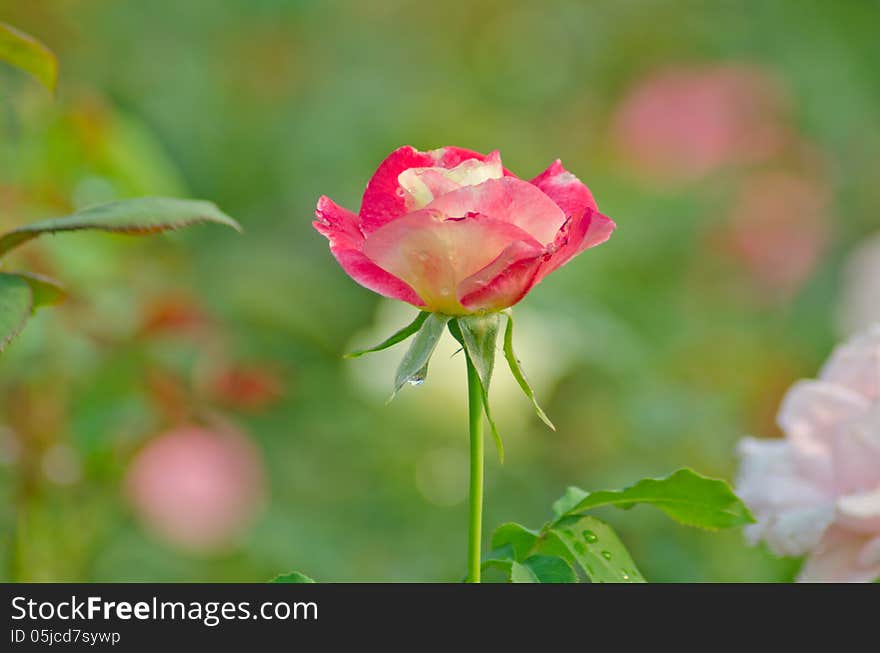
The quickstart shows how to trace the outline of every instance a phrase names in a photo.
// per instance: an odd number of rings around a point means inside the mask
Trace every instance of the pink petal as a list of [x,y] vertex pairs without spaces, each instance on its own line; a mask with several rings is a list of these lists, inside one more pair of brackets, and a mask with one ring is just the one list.
[[801,470],[812,479],[828,487],[834,484],[831,452],[834,440],[838,437],[838,428],[865,413],[869,406],[867,400],[861,396],[840,386],[814,380],[804,380],[795,384],[785,396],[777,418],[780,427],[786,434],[792,445],[795,457]]
[[585,249],[600,244],[609,238],[615,226],[609,218],[591,211],[589,215],[567,221],[557,234],[554,244],[540,252],[522,246],[512,247],[500,255],[498,259],[462,284],[461,293],[463,305],[472,310],[499,310],[516,304],[541,280]]
[[870,491],[842,496],[837,500],[838,523],[850,530],[868,535],[880,536],[880,487]]
[[536,277],[544,258],[544,249],[533,243],[519,241],[511,244],[491,263],[481,270],[463,281],[458,288],[462,305],[472,311],[497,311],[514,305],[526,295],[536,282]]
[[431,167],[437,166],[451,168],[468,159],[486,160],[484,155],[467,149],[449,146],[426,152],[421,152],[408,145],[399,148],[391,153],[380,165],[369,182],[363,195],[360,213],[364,233],[368,234],[395,218],[407,213],[405,199],[398,181],[399,176],[405,169]]
[[874,408],[863,418],[842,426],[831,447],[834,473],[835,489],[842,494],[860,493],[880,487],[880,421],[880,408]]
[[872,400],[880,399],[880,325],[875,325],[866,332],[835,348],[830,358],[821,371],[820,378],[829,382],[839,384]]
[[551,248],[552,253],[539,272],[536,282],[541,280],[554,271],[564,265],[582,251],[600,244],[608,240],[616,227],[615,223],[609,218],[589,208],[586,212],[574,216],[559,231]]
[[449,217],[460,218],[476,213],[501,221],[510,223],[529,233],[536,240],[544,244],[552,243],[558,231],[565,222],[565,216],[560,208],[544,193],[530,183],[511,177],[505,177],[501,179],[492,179],[477,185],[464,187],[436,198],[425,208],[435,210]]
[[589,189],[574,175],[566,170],[558,158],[543,172],[530,182],[551,198],[562,210],[566,217],[570,217],[582,214],[588,209],[595,211],[599,210]]
[[530,235],[513,224],[478,214],[462,219],[449,219],[444,215],[429,208],[409,214],[391,222],[371,234],[365,245],[365,253],[382,268],[410,284],[424,300],[429,309],[450,314],[461,314],[466,312],[459,302],[458,289],[461,282],[491,263],[512,243],[522,241],[539,250],[541,246]]
[[416,306],[423,306],[424,303],[408,284],[382,269],[366,257],[363,252],[364,238],[358,225],[359,217],[323,195],[319,200],[316,211],[317,220],[313,224],[317,230],[329,240],[332,253],[346,273],[359,284],[384,296],[408,302]]
[[431,165],[436,165],[447,168],[452,168],[469,159],[477,159],[481,161],[486,160],[489,156],[498,155],[497,149],[488,155],[486,155],[467,149],[454,146],[445,146],[432,151],[430,153],[436,162]]
[[798,473],[790,443],[783,440],[762,440],[744,437],[737,448],[742,462],[736,485],[737,493],[754,513],[757,522],[746,527],[745,536],[753,545],[763,539],[775,553],[782,555],[802,555],[814,547],[834,518],[833,495]]
[[832,526],[826,533],[817,547],[807,560],[798,577],[798,582],[848,582],[852,583],[871,582],[880,576],[880,564],[863,565],[860,560],[862,552],[869,541],[865,536]]
[[404,191],[404,198],[408,211],[423,209],[435,198],[463,187],[475,185],[504,176],[504,169],[497,149],[482,160],[472,158],[464,161],[458,165],[450,167],[435,166],[426,168],[410,168],[399,175],[398,182]]

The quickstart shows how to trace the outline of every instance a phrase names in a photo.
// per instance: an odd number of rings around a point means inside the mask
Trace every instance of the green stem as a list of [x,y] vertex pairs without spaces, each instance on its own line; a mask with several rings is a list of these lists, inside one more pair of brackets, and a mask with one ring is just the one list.
[[483,411],[481,382],[477,372],[469,357],[466,354],[469,407],[470,465],[469,510],[468,559],[467,583],[479,583],[481,578],[481,545],[484,455],[483,432]]

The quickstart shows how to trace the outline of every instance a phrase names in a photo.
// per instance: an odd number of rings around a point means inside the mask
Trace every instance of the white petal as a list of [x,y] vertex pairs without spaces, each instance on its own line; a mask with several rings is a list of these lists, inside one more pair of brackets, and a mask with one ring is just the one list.
[[835,349],[819,375],[822,380],[842,386],[872,400],[880,399],[880,325],[875,325]]

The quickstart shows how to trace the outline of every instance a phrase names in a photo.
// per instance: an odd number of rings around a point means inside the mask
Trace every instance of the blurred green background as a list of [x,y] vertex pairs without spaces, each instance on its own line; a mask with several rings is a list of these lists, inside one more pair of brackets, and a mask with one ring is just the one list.
[[[508,448],[504,466],[488,454],[485,530],[512,520],[538,527],[566,486],[615,487],[685,466],[733,481],[736,442],[743,434],[776,437],[776,405],[794,379],[814,374],[834,343],[871,310],[873,297],[847,258],[877,224],[880,208],[880,51],[878,2],[785,0],[739,2],[633,1],[308,2],[304,0],[0,0],[0,19],[33,33],[61,58],[61,84],[56,99],[18,70],[0,68],[0,227],[6,228],[101,201],[144,194],[209,198],[244,225],[245,236],[210,226],[148,240],[81,234],[29,244],[11,257],[9,267],[40,271],[63,280],[72,296],[64,306],[41,311],[0,360],[0,512],[4,577],[19,580],[260,581],[295,568],[323,581],[450,581],[463,575],[466,537],[466,428],[461,357],[438,356],[427,383],[384,405],[399,352],[348,362],[340,354],[405,324],[413,309],[381,299],[347,279],[309,223],[321,193],[356,211],[368,177],[386,154],[403,143],[426,149],[452,144],[481,151],[500,150],[506,167],[529,179],[558,157],[587,184],[619,228],[608,243],[583,255],[540,285],[518,307],[518,350],[559,432],[547,432],[499,366],[493,407]],[[746,546],[739,533],[708,534],[687,529],[646,508],[607,513],[650,581],[790,581],[799,564]]]

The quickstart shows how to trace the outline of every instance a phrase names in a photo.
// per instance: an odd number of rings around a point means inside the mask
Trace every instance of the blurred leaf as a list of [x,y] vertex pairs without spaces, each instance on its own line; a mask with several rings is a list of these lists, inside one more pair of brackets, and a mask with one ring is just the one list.
[[512,374],[525,394],[531,401],[535,411],[538,416],[548,427],[554,431],[556,430],[555,426],[543,410],[537,401],[535,394],[528,381],[522,369],[521,364],[513,349],[513,316],[509,312],[507,315],[508,319],[504,337],[504,354]]
[[0,352],[4,351],[9,342],[21,331],[32,311],[33,305],[33,297],[30,285],[18,275],[0,273]]
[[225,225],[241,231],[240,227],[236,221],[222,212],[212,202],[153,197],[149,197],[107,203],[84,209],[68,216],[40,221],[14,230],[0,236],[0,257],[16,246],[43,234],[91,229],[133,235],[147,235],[187,227],[198,223],[211,222]]
[[428,363],[450,317],[436,313],[431,313],[421,325],[412,343],[400,363],[396,374],[393,391],[389,402],[406,383],[417,385],[423,382],[427,374]]
[[386,349],[396,344],[405,340],[417,332],[431,313],[421,310],[414,320],[408,325],[404,327],[379,344],[369,348],[352,352],[345,355],[344,358],[356,358],[368,353],[372,353]]
[[309,577],[299,572],[294,571],[289,573],[280,575],[271,580],[270,583],[291,583],[304,584],[315,583],[315,581]]
[[502,525],[496,529],[492,536],[491,545],[493,549],[500,549],[506,546],[510,546],[515,560],[521,561],[525,559],[533,548],[539,537],[539,533],[516,523],[510,522]]
[[676,471],[668,477],[657,479],[644,479],[629,487],[618,491],[600,491],[589,493],[575,487],[568,488],[566,494],[553,505],[554,516],[558,519],[604,505],[612,505],[627,509],[638,503],[645,503],[655,506],[680,523],[710,530],[736,527],[754,522],[753,517],[745,505],[724,481],[707,478],[687,468]]
[[63,302],[67,296],[65,289],[56,281],[48,277],[34,273],[17,272],[15,274],[27,282],[30,287],[32,294],[32,309],[35,310],[42,306],[54,305]]
[[577,563],[592,582],[636,583],[645,582],[629,553],[613,529],[606,523],[592,516],[568,517],[557,523],[547,532],[546,542],[540,549],[540,553],[560,556],[572,563]]
[[491,414],[488,392],[494,367],[497,339],[500,323],[500,315],[496,313],[490,313],[483,315],[475,315],[456,318],[457,334],[453,333],[465,348],[467,356],[477,371],[480,380],[484,411],[492,433],[498,451],[499,459],[503,464],[504,456],[503,443]]
[[39,80],[49,91],[54,92],[57,83],[58,67],[57,57],[49,48],[33,37],[5,23],[0,22],[0,59],[29,73]]
[[525,559],[522,563],[533,575],[539,583],[578,583],[577,575],[572,567],[564,558],[556,556],[540,555],[532,555]]

